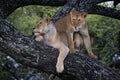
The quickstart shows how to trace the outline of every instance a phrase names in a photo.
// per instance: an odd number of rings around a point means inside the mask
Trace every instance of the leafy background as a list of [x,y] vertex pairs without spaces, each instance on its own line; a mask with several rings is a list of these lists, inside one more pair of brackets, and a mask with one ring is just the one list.
[[[108,17],[97,15],[88,15],[86,19],[88,26],[89,32],[91,37],[92,49],[93,51],[98,57],[101,62],[106,64],[109,65],[109,60],[108,56],[113,53],[118,52],[119,52],[118,45],[118,33],[120,30],[120,20],[113,19]],[[44,17],[48,16],[52,17],[54,13],[58,10],[59,10],[60,7],[41,6],[36,6],[30,5],[32,6],[27,6],[19,8],[8,17],[7,20],[15,26],[15,28],[22,32],[24,35],[28,36],[32,35],[32,29],[33,27],[36,23],[39,18],[40,17]],[[48,75],[45,73],[40,73],[39,70],[33,69],[30,68],[22,65],[16,62],[15,61],[15,60],[6,55],[1,52],[0,53],[0,80],[36,80],[48,80]],[[111,7],[113,6],[105,3],[103,4],[99,4],[105,6],[111,6]],[[86,49],[84,48],[82,49],[83,53],[86,53]],[[120,9],[119,5],[117,8],[118,9]],[[118,71],[116,72],[120,73],[118,68]],[[57,77],[56,80],[59,80]],[[9,70],[6,69],[9,68]],[[11,71],[12,69],[12,73]]]

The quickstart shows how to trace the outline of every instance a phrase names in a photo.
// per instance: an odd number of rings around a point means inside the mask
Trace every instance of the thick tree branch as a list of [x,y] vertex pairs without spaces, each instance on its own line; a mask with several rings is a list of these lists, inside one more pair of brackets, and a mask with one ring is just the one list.
[[118,10],[111,8],[100,6],[96,5],[95,3],[106,1],[109,1],[107,0],[95,0],[99,2],[94,2],[92,5],[91,1],[92,3],[92,0],[90,0],[90,3],[89,0],[84,1],[84,0],[81,1],[81,0],[80,1],[78,0],[77,1],[71,4],[72,3],[69,3],[65,5],[58,11],[57,10],[57,14],[56,12],[52,19],[54,23],[56,21],[67,14],[68,12],[69,14],[69,11],[73,8],[74,8],[78,11],[83,12],[87,12],[89,14],[96,14],[105,16],[113,18],[118,19],[120,20],[120,10]]
[[[62,9],[58,12],[61,13],[63,13],[63,11],[67,9],[68,10],[64,12],[65,14],[63,14],[60,18],[61,18],[62,17],[66,14],[66,12],[68,13],[71,9],[71,5],[66,4],[67,3],[72,3],[72,5],[73,5],[72,7],[73,9],[73,6],[76,6],[75,8],[79,10],[79,11],[83,11],[87,12],[91,14],[96,14],[103,15],[114,18],[119,19],[120,15],[119,16],[120,12],[120,11],[115,9],[103,7],[101,8],[101,6],[96,6],[97,4],[103,2],[108,1],[112,1],[114,0],[7,0],[9,1],[4,0],[0,0],[0,17],[2,18],[6,18],[15,10],[19,7],[21,7],[29,5],[36,5],[51,6],[61,6],[65,5],[65,3],[67,7],[66,9]],[[113,13],[114,11],[115,15],[111,15],[110,13]],[[59,18],[56,18],[57,19],[52,20],[55,21],[59,19]],[[78,2],[76,3],[75,3],[76,1]],[[102,9],[103,10],[98,10],[101,9]],[[56,17],[58,16],[57,14]],[[71,2],[75,2],[73,3]],[[65,8],[64,6],[63,8]],[[62,12],[60,12],[61,10]],[[55,18],[55,16],[53,17]]]
[[113,0],[88,0],[89,4],[96,4],[108,1],[115,1]]
[[7,0],[9,1],[4,0],[0,0],[0,18],[6,18],[15,10],[19,7],[21,7],[29,5],[37,5],[50,6],[63,6],[66,2],[67,4],[67,0]]
[[[0,19],[0,51],[1,51],[9,55],[10,56],[15,59],[16,61],[24,65],[36,68],[47,73],[54,74],[62,79],[62,80],[119,80],[120,79],[120,75],[119,75],[113,72],[112,70],[104,65],[80,53],[80,52],[77,52],[75,54],[69,54],[65,60],[65,69],[63,73],[59,74],[56,72],[55,65],[56,65],[57,57],[58,56],[58,50],[46,45],[41,42],[37,42],[33,40],[32,38],[29,37],[26,37],[20,33],[20,32],[14,29],[14,27],[6,21],[2,19]],[[120,11],[114,9],[98,6],[93,3],[93,4],[88,4],[90,0],[73,0],[72,2],[71,0],[8,0],[7,2],[6,0],[0,0],[0,18],[7,18],[14,10],[17,9],[18,7],[21,7],[26,5],[30,5],[33,4],[33,5],[53,5],[54,6],[61,6],[64,5],[63,8],[62,8],[54,15],[52,19],[54,22],[60,18],[64,16],[73,8],[74,8],[80,11],[88,12],[88,13],[100,14],[100,15],[110,16],[110,17],[117,18],[117,19],[120,19],[120,14],[117,14],[120,13]],[[115,15],[113,15],[108,13],[115,13]],[[110,11],[106,13],[104,10]],[[99,2],[102,2],[103,0],[99,0]],[[69,3],[67,3],[66,5],[64,5],[68,1]],[[98,2],[96,2],[97,4]],[[94,7],[96,7],[95,9]]]
[[[54,74],[59,77],[63,80],[98,80],[98,79],[103,80],[119,80],[120,78],[120,76],[112,71],[111,69],[100,63],[84,55],[79,52],[77,52],[74,54],[69,54],[65,60],[64,62],[65,64],[65,69],[63,73],[59,74],[56,73],[55,67],[57,59],[58,54],[58,50],[55,49],[46,45],[41,42],[37,42],[32,39],[28,37],[24,37],[21,33],[14,29],[14,27],[12,26],[7,22],[3,20],[0,20],[0,51],[1,51],[7,54],[12,57],[18,62],[22,64],[27,66],[36,68],[47,73],[51,73]],[[39,57],[38,63],[37,61],[38,55]]]
[[[88,10],[88,13],[92,14],[96,14],[105,16],[113,18],[118,19],[120,20],[120,10],[118,10],[106,7],[101,6],[93,5],[91,9],[92,10]],[[109,14],[109,12],[110,12],[110,13]]]
[[56,12],[52,18],[52,21],[55,22],[62,17],[69,13],[70,11],[75,5],[76,4],[80,1],[76,0],[73,0],[75,1],[72,1],[63,6],[60,10]]

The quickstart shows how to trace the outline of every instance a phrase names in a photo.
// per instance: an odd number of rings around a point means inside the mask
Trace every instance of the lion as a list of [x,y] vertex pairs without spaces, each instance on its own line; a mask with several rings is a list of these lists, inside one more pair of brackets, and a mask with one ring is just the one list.
[[[82,39],[84,42],[84,44],[90,57],[93,58],[97,58],[92,51],[91,46],[90,37],[88,32],[88,28],[86,23],[85,18],[87,15],[87,13],[83,12],[79,12],[75,10],[71,10],[70,13],[67,14],[67,15],[55,22],[55,26],[58,33],[59,35],[59,33],[63,33],[67,35],[68,42],[68,46],[70,50],[70,53],[75,53],[76,50],[75,47],[73,39],[73,32],[79,32],[81,34],[82,38]],[[77,42],[79,43],[79,39]]]
[[48,45],[58,49],[59,51],[59,55],[57,59],[56,67],[56,71],[59,73],[63,72],[64,68],[64,63],[63,62],[69,52],[69,48],[61,41],[60,40],[55,27],[53,23],[51,22],[49,18],[44,18],[42,19],[43,18],[39,19],[38,23],[35,25],[33,30],[36,42],[37,41],[41,41],[42,39],[44,43]]
[[[36,41],[44,41],[45,44],[46,42],[46,44],[58,49],[60,53],[59,54],[57,61],[56,68],[58,73],[59,73],[63,72],[64,68],[64,66],[63,62],[69,51],[67,37],[68,36],[64,33],[60,33],[58,34],[54,24],[51,22],[49,17],[45,17],[47,18],[40,18],[36,25],[35,25],[33,29],[34,35]],[[75,33],[74,41],[75,45],[79,50],[81,46],[81,49],[83,45],[83,41],[80,35],[76,34]]]
[[74,32],[73,37],[74,46],[77,51],[81,51],[83,47],[83,41],[82,37],[78,32]]

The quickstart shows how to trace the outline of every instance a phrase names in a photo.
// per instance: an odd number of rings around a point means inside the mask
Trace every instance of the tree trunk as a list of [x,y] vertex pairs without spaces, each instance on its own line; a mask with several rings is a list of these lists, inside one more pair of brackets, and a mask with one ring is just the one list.
[[[77,52],[74,54],[69,54],[65,60],[64,62],[65,66],[65,69],[63,73],[59,74],[56,71],[55,67],[57,59],[58,53],[59,53],[58,50],[46,45],[42,42],[38,42],[34,40],[30,37],[25,36],[15,29],[11,24],[4,20],[13,12],[13,11],[19,7],[32,4],[35,5],[39,4],[41,5],[45,5],[60,6],[64,5],[53,17],[52,19],[54,22],[64,16],[73,8],[77,9],[79,11],[85,11],[89,13],[94,13],[111,17],[118,19],[120,19],[120,11],[113,9],[94,5],[101,2],[107,1],[109,0],[71,0],[73,1],[69,0],[7,0],[9,1],[4,0],[0,0],[0,51],[10,56],[16,60],[18,62],[24,65],[35,68],[41,71],[45,72],[49,74],[53,74],[59,77],[63,80],[118,80],[120,79],[120,75],[119,75],[113,71],[113,70],[106,66],[107,65],[102,64],[96,60],[92,59],[86,55],[83,54],[79,52]],[[106,10],[110,12],[108,12],[104,11],[102,10]],[[68,3],[65,5],[63,4]],[[111,14],[115,13],[114,14],[114,15]]]
[[120,54],[120,32],[119,30],[117,39],[118,41],[118,48]]

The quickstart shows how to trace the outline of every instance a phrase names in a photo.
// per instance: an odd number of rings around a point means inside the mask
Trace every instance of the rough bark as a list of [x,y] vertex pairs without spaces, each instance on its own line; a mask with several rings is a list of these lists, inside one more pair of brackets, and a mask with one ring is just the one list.
[[[19,7],[21,7],[27,5],[43,5],[56,6],[60,6],[64,5],[53,17],[52,19],[54,22],[60,18],[64,16],[73,8],[77,9],[79,11],[83,11],[93,14],[91,13],[103,15],[111,17],[118,19],[120,19],[120,11],[110,8],[102,7],[95,4],[102,2],[109,1],[109,0],[65,0],[7,0],[9,1],[4,0],[0,0],[0,18],[3,18],[1,19],[0,20],[0,50],[13,58],[18,62],[24,65],[35,68],[50,74],[54,74],[59,77],[63,80],[118,80],[120,79],[120,75],[119,75],[114,72],[109,68],[106,65],[102,64],[96,60],[94,60],[83,54],[79,52],[77,52],[74,54],[69,54],[65,60],[64,62],[65,64],[65,69],[63,73],[59,74],[56,72],[55,67],[57,59],[58,54],[58,50],[46,45],[41,42],[37,42],[32,39],[32,38],[24,36],[20,32],[15,29],[14,28],[11,24],[4,20],[5,19],[16,9]],[[63,4],[68,3],[65,5]],[[39,60],[38,57],[38,55],[39,56]],[[38,58],[38,62],[37,61]]]
[[[39,69],[41,71],[51,74],[51,73],[56,75],[62,79],[63,80],[118,80],[120,79],[120,75],[119,75],[115,73],[109,68],[102,64],[96,60],[92,59],[85,55],[79,52],[77,52],[74,54],[69,54],[65,60],[64,62],[65,64],[65,69],[63,73],[59,74],[56,73],[55,67],[57,59],[58,54],[58,50],[46,45],[41,42],[37,42],[35,41],[31,38],[23,36],[20,32],[14,29],[14,27],[7,22],[3,20],[0,20],[0,47],[1,45],[0,50],[1,51],[7,54],[13,58],[18,62],[24,65],[35,68]],[[37,63],[37,61],[39,55],[39,59]]]
[[105,16],[113,18],[118,19],[120,20],[120,10],[118,10],[111,8],[100,6],[96,4],[107,1],[113,1],[111,0],[74,0],[72,3],[72,1],[69,3],[68,3],[65,5],[58,11],[56,13],[53,17],[52,19],[54,22],[64,16],[68,13],[69,13],[69,11],[73,8],[74,8],[78,11],[83,12],[85,12],[89,14],[96,14]]
[[118,41],[118,48],[120,54],[120,32],[119,30],[117,39]]
[[0,0],[0,17],[4,18],[8,18],[6,17],[8,16],[15,10],[19,7],[22,7],[28,5],[37,5],[50,6],[62,6],[68,1],[66,0]]
[[[90,14],[97,14],[106,16],[118,19],[120,19],[120,13],[119,15],[120,11],[118,10],[106,7],[97,6],[97,4],[103,2],[108,1],[112,1],[114,0],[7,0],[9,1],[4,0],[0,0],[0,17],[5,19],[6,18],[15,10],[19,7],[21,7],[29,5],[36,5],[51,6],[62,6],[66,4],[66,3],[70,3],[69,7],[65,8],[64,6],[65,9],[64,10],[68,9],[67,10],[67,11],[64,12],[66,15],[66,12],[68,13],[73,7],[73,6],[79,11],[84,11]],[[55,21],[59,19],[60,18],[53,20]],[[63,9],[61,9],[62,13],[63,11]],[[71,4],[73,5],[71,8]],[[61,18],[63,15],[60,17]],[[75,2],[77,1],[77,3]]]

